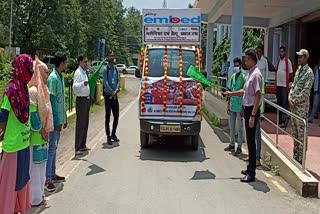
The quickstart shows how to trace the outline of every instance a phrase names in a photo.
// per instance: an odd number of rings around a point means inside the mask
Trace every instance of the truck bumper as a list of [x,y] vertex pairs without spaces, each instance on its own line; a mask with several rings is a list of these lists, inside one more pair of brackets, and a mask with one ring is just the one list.
[[[166,135],[183,135],[187,136],[192,135],[197,135],[200,133],[201,129],[201,121],[194,121],[188,122],[182,121],[184,122],[176,121],[162,121],[144,120],[140,120],[140,130],[144,132],[149,134]],[[172,127],[176,128],[172,133]],[[171,131],[167,131],[170,130],[171,128]]]

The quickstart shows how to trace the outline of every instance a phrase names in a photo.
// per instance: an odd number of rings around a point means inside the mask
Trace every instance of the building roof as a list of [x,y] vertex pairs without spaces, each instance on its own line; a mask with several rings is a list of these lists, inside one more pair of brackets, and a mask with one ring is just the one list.
[[[244,26],[265,27],[276,27],[288,22],[294,19],[300,18],[310,14],[314,13],[320,9],[320,0],[243,0],[244,4]],[[201,8],[202,14],[202,19],[204,22],[222,24],[231,24],[232,6],[232,0],[195,0],[194,7],[197,8]]]

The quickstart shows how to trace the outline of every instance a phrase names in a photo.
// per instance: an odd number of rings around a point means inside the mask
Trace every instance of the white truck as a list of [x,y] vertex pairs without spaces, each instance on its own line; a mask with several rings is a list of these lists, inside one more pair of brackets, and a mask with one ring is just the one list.
[[141,147],[145,148],[149,146],[150,135],[163,137],[175,135],[176,136],[188,136],[191,140],[193,149],[197,150],[199,146],[199,134],[201,129],[202,111],[201,113],[202,87],[200,83],[188,77],[187,72],[190,65],[195,65],[200,71],[202,56],[202,52],[200,48],[201,28],[201,14],[199,9],[143,9],[143,40],[144,46],[141,50],[140,63],[140,71],[136,72],[136,76],[141,78],[141,83],[139,101],[140,137]]

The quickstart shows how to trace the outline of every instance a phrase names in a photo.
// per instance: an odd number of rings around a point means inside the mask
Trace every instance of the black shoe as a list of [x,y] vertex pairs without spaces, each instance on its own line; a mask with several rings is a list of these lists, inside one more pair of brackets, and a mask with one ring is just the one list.
[[242,153],[242,149],[239,147],[238,147],[235,153],[235,155],[241,155]]
[[285,124],[283,123],[282,123],[278,126],[283,129],[284,127],[285,129]]
[[108,145],[112,145],[112,140],[110,136],[107,136],[107,143]]
[[236,148],[232,145],[230,145],[223,150],[225,151],[234,151],[235,149]]
[[248,174],[247,171],[248,170],[243,170],[242,169],[241,174],[246,175]]
[[65,182],[65,177],[59,176],[60,175],[55,175],[52,179],[52,181],[56,183],[61,182]]
[[55,185],[50,181],[49,181],[45,183],[45,190],[48,192],[54,192],[56,189]]
[[280,125],[280,128],[285,128],[283,129],[287,128],[289,121],[290,120],[286,120],[285,122]]
[[113,135],[115,136],[111,136],[111,140],[112,140],[117,143],[117,142],[121,142],[120,141],[117,137],[118,136]]
[[255,182],[255,177],[254,177],[250,175],[246,175],[245,177],[241,179],[241,182],[246,183]]

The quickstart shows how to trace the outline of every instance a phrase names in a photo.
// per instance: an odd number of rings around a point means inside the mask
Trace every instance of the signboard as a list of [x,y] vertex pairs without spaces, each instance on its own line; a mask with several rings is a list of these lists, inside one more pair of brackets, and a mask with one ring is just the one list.
[[143,9],[143,44],[173,44],[178,45],[182,44],[189,45],[201,45],[201,13],[200,9]]
[[[164,96],[164,83],[163,78],[155,78],[149,77],[148,79],[145,96],[145,111],[144,115],[149,116],[159,116],[163,115],[163,104],[164,98],[167,104],[166,113],[167,116],[179,116],[180,111],[180,107],[179,92],[180,94],[179,86],[180,88],[179,78],[168,77],[167,86],[167,92],[166,99]],[[198,102],[197,97],[197,87],[196,82],[188,78],[183,78],[182,89],[183,94],[182,105],[183,103],[182,112],[182,116],[193,117],[197,114],[197,106]],[[144,88],[141,86],[141,90]]]
[[13,53],[15,55],[20,55],[21,54],[20,47],[11,47],[11,50],[9,50],[9,47],[7,47],[5,48],[8,53],[10,52],[12,54]]

